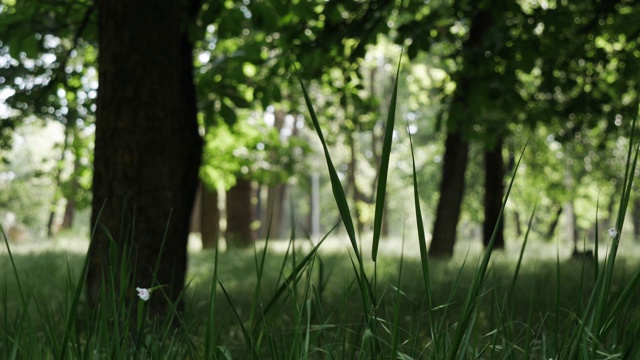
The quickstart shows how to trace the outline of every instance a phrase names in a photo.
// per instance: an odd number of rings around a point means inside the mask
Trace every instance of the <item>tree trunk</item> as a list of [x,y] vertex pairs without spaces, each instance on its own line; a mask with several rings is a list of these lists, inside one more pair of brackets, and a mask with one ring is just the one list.
[[[285,201],[287,188],[287,184],[277,184],[268,186],[267,191],[267,207],[264,216],[265,218],[262,225],[263,232],[263,236],[268,236],[272,239],[281,239],[288,236],[285,232],[285,221],[284,217],[285,209]],[[268,235],[267,233],[268,229],[270,229]]]
[[[65,208],[63,219],[61,226],[62,229],[70,229],[72,228],[75,216],[76,204],[76,200],[78,197],[78,193],[80,186],[78,177],[81,165],[80,161],[80,157],[78,153],[78,149],[76,146],[75,151],[76,151],[74,163],[74,169],[71,180],[71,187],[69,192],[66,197],[67,202]],[[77,136],[76,132],[73,137]]]
[[76,204],[74,199],[72,198],[68,198],[67,201],[65,208],[62,224],[61,225],[61,229],[71,229],[74,221]]
[[348,135],[348,140],[350,152],[350,162],[349,162],[347,178],[348,183],[347,187],[352,189],[352,195],[354,206],[354,215],[356,222],[356,227],[359,235],[363,233],[365,226],[361,212],[361,207],[366,203],[368,203],[362,193],[359,189],[356,180],[357,165],[355,137],[352,131]]
[[54,180],[54,191],[47,226],[47,236],[50,238],[57,234],[56,223],[58,204],[62,196],[62,175],[66,161],[66,155],[69,148],[69,144],[73,135],[73,129],[71,124],[67,123],[65,126],[65,135],[61,152],[60,158],[54,170],[55,171]]
[[494,229],[496,232],[496,238],[494,244],[494,248],[504,248],[504,218],[498,223],[499,216],[503,201],[504,193],[504,167],[502,153],[503,142],[500,137],[496,142],[492,149],[486,149],[484,154],[485,162],[485,186],[484,209],[483,238],[483,243],[485,247],[489,245]]
[[634,235],[634,241],[636,241],[640,240],[640,198],[636,197],[635,196],[633,202],[632,217],[632,221],[634,229],[633,231]]
[[312,173],[310,183],[311,190],[310,199],[310,210],[309,214],[310,234],[313,240],[318,240],[320,233],[320,176],[316,173]]
[[238,248],[250,246],[255,242],[256,236],[255,232],[252,228],[252,223],[254,219],[254,208],[252,205],[252,192],[251,181],[240,178],[238,178],[236,183],[232,188],[227,191],[226,198],[226,208],[227,224],[225,236],[227,247],[232,248]]
[[[91,245],[87,280],[89,300],[94,304],[100,301],[101,294],[124,287],[124,293],[115,292],[115,296],[121,300],[135,300],[135,288],[165,285],[162,295],[153,296],[149,302],[153,314],[165,314],[169,309],[167,301],[177,302],[184,287],[190,217],[197,187],[202,145],[198,131],[195,89],[193,81],[192,45],[186,32],[198,9],[197,2],[188,2],[193,7],[187,10],[186,1],[170,0],[150,2],[139,0],[125,2],[104,0],[97,2],[99,13],[99,94],[97,102],[92,214],[91,223],[95,233]],[[128,265],[129,274],[120,274],[120,261]],[[124,278],[126,283],[109,284],[112,273],[116,279]],[[117,254],[128,254],[127,259],[120,255],[114,258],[111,250],[118,250]],[[119,249],[112,249],[111,237]]]
[[457,132],[452,132],[447,134],[447,138],[445,144],[445,152],[443,162],[443,170],[440,188],[440,197],[437,209],[432,241],[430,247],[430,255],[435,256],[452,256],[455,242],[458,222],[464,190],[465,172],[468,160],[468,142]]
[[548,228],[546,233],[545,234],[544,238],[548,240],[552,239],[555,231],[559,222],[560,216],[561,215],[563,211],[563,207],[562,206],[558,206],[553,219]]
[[217,189],[210,189],[207,185],[203,184],[201,190],[201,212],[200,227],[202,243],[202,247],[206,249],[211,248],[216,248],[217,246],[220,235],[220,209],[218,205],[219,198]]

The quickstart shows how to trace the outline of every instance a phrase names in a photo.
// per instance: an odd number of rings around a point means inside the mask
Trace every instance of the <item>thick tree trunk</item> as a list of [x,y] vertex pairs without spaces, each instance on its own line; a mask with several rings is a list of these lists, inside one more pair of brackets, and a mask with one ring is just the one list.
[[203,248],[216,248],[217,246],[220,235],[220,209],[218,205],[218,191],[215,189],[211,189],[206,185],[203,184],[201,190],[201,210],[200,227],[202,243]]
[[483,238],[483,243],[485,247],[489,245],[494,229],[496,232],[496,238],[494,244],[494,248],[504,248],[504,218],[498,223],[499,216],[503,201],[504,193],[504,167],[502,153],[502,147],[503,143],[502,139],[498,139],[492,149],[486,149],[484,154],[485,162],[485,186],[484,209]]
[[[162,289],[169,301],[175,302],[183,289],[185,278],[187,254],[186,250],[190,220],[197,185],[202,146],[197,124],[195,91],[192,71],[192,45],[187,35],[188,24],[197,10],[196,2],[188,2],[194,9],[186,9],[187,2],[178,0],[148,1],[137,0],[125,2],[106,0],[97,2],[99,13],[99,94],[97,103],[92,215],[92,226],[95,230],[90,249],[90,260],[87,280],[89,300],[94,304],[99,301],[103,291],[114,291],[125,285],[124,293],[114,293],[117,298],[135,299],[135,287],[167,286]],[[149,300],[153,314],[164,314],[169,308],[163,294]],[[111,237],[118,247],[118,254],[130,254],[124,259],[110,257]],[[116,279],[128,275],[127,282],[111,288],[110,274],[116,274]],[[131,274],[121,274],[119,263],[125,261]]]
[[255,232],[252,228],[252,223],[254,219],[254,208],[252,205],[252,192],[251,181],[240,178],[238,178],[236,184],[226,192],[226,209],[227,225],[225,233],[225,238],[228,248],[238,248],[250,246],[255,242],[256,236]]
[[443,171],[440,189],[440,197],[437,209],[432,241],[430,247],[430,255],[435,256],[451,256],[453,252],[456,236],[458,222],[464,190],[465,172],[468,160],[468,144],[459,133],[452,132],[447,134],[443,164]]

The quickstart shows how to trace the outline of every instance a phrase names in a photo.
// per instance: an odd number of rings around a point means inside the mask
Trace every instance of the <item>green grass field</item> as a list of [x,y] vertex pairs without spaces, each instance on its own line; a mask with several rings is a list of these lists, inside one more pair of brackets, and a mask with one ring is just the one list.
[[[257,358],[353,359],[359,356],[385,358],[441,358],[452,351],[449,347],[456,330],[482,254],[475,246],[467,252],[459,246],[454,259],[430,261],[432,312],[428,311],[420,261],[413,249],[417,244],[405,243],[405,256],[401,256],[402,241],[383,241],[380,246],[392,255],[380,256],[375,267],[368,260],[366,270],[375,286],[375,333],[371,331],[348,251],[348,241],[331,240],[319,250],[298,281],[290,283],[251,337]],[[215,251],[199,251],[190,253],[189,284],[184,297],[186,312],[179,326],[146,323],[144,332],[149,343],[140,345],[137,332],[121,323],[119,345],[100,343],[113,340],[114,325],[104,318],[109,313],[87,308],[83,295],[74,314],[73,335],[66,354],[68,358],[136,357],[145,358],[204,358],[207,341],[215,343],[214,355],[219,358],[250,359],[251,353],[234,309],[248,332],[287,276],[301,263],[312,247],[301,240],[295,251],[284,243],[273,243],[265,254],[262,275],[258,278],[265,243],[258,243],[255,250],[229,251],[218,254],[217,278],[228,293],[229,303],[220,286],[216,287],[214,316],[210,325],[209,316]],[[546,359],[568,354],[571,336],[579,327],[579,318],[585,311],[595,283],[594,261],[569,258],[568,249],[551,244],[532,243],[524,256],[514,288],[509,294],[519,254],[515,247],[495,253],[472,315],[473,323],[459,355],[463,358],[516,358]],[[38,251],[31,247],[14,246],[13,257],[25,297],[22,302],[7,250],[0,254],[3,277],[1,295],[3,310],[0,314],[0,358],[58,358],[75,287],[83,264],[82,240],[75,241]],[[600,343],[593,359],[622,358],[625,343],[638,320],[638,292],[634,290],[628,306],[620,309],[606,342]],[[610,303],[614,303],[637,272],[638,245],[626,244],[616,262],[609,293]],[[373,351],[374,337],[378,340],[378,349]]]

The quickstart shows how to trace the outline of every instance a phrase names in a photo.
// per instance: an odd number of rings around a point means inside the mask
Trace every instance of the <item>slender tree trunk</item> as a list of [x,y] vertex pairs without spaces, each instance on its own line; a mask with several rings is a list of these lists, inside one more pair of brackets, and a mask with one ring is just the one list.
[[640,198],[636,197],[635,196],[633,202],[632,217],[632,221],[634,229],[633,231],[634,235],[634,239],[636,242],[640,240]]
[[[287,189],[287,184],[277,184],[268,186],[267,191],[267,208],[264,214],[265,218],[262,226],[264,231],[263,234],[266,238],[267,234],[272,239],[281,239],[287,236],[285,233],[285,221],[284,217],[285,207],[285,201]],[[270,230],[269,234],[266,233],[269,228]]]
[[562,206],[558,206],[553,219],[549,226],[547,231],[545,235],[545,239],[552,239],[554,233],[556,229],[559,222],[560,216],[561,215],[563,211],[563,207]]
[[577,225],[577,218],[575,213],[574,202],[572,198],[565,205],[566,227],[565,229],[566,231],[567,240],[573,248],[573,252],[574,254],[578,252],[577,239],[578,239],[577,234],[578,230]]
[[73,126],[67,123],[65,126],[65,136],[63,141],[63,145],[59,161],[55,168],[54,185],[54,194],[51,203],[49,216],[47,224],[47,236],[50,238],[56,234],[57,230],[55,225],[57,216],[58,204],[62,197],[62,175],[66,160],[66,155],[69,148],[69,144],[73,135]]
[[499,216],[503,201],[504,193],[504,167],[502,153],[502,148],[503,142],[501,138],[496,141],[496,143],[492,149],[486,149],[484,154],[485,162],[485,187],[484,208],[483,241],[484,247],[488,246],[494,231],[496,232],[496,238],[494,244],[494,248],[504,248],[504,218],[498,223]]
[[[97,103],[92,215],[91,223],[95,233],[91,245],[87,279],[89,300],[95,305],[106,291],[120,300],[135,300],[137,288],[164,285],[163,295],[153,296],[149,302],[153,314],[165,314],[170,309],[167,300],[177,303],[184,286],[190,218],[197,186],[202,147],[198,129],[191,43],[187,31],[200,5],[194,1],[169,0],[150,2],[141,0],[121,1],[105,0],[97,2],[99,15],[99,94]],[[126,283],[111,283],[112,274],[117,279],[126,278]],[[123,261],[129,273],[121,274]]]
[[206,185],[202,183],[201,194],[201,209],[200,228],[203,248],[216,248],[217,246],[220,235],[220,209],[218,205],[219,198],[217,189],[211,189]]
[[236,183],[232,188],[227,191],[226,198],[226,208],[227,224],[225,236],[227,247],[232,248],[238,248],[250,246],[255,242],[256,238],[255,232],[252,228],[252,224],[254,219],[254,208],[252,204],[252,190],[251,181],[240,178],[238,178]]
[[365,225],[362,217],[361,210],[362,203],[366,202],[366,199],[359,189],[356,180],[357,164],[355,138],[352,132],[348,134],[348,143],[350,151],[350,157],[347,177],[348,181],[348,188],[352,188],[352,196],[354,204],[354,212],[356,223],[356,227],[359,234],[361,234],[364,230]]
[[[61,226],[62,229],[70,229],[72,228],[75,216],[76,204],[76,200],[78,195],[78,191],[80,187],[79,180],[78,178],[81,165],[77,147],[73,147],[77,150],[76,151],[74,163],[74,169],[71,180],[71,188],[69,192],[66,197],[67,202],[65,208],[63,219]],[[77,137],[77,133],[74,133],[74,139],[76,135]]]
[[311,190],[310,199],[310,210],[309,215],[310,233],[313,240],[317,240],[320,235],[320,176],[316,173],[312,173],[310,183]]
[[437,209],[432,241],[430,247],[430,255],[435,256],[452,256],[456,237],[458,222],[464,190],[465,173],[468,160],[468,144],[458,132],[447,133],[447,138],[445,144],[445,152],[443,162],[443,171],[440,189],[440,198]]

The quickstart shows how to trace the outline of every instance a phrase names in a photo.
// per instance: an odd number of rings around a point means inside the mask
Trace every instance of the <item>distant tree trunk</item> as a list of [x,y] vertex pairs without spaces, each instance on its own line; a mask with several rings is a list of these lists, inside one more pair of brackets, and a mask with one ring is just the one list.
[[255,242],[256,238],[255,232],[252,228],[252,224],[254,219],[254,208],[252,204],[252,190],[251,181],[246,179],[238,178],[236,184],[226,192],[226,209],[227,225],[225,235],[225,239],[228,247],[232,248],[234,247],[238,248],[250,246]]
[[60,158],[54,170],[54,192],[50,207],[50,211],[47,226],[47,236],[50,238],[55,235],[57,230],[55,225],[57,216],[58,204],[62,197],[62,175],[65,165],[67,152],[69,148],[70,142],[73,135],[73,126],[68,123],[65,126],[65,135],[61,152]]
[[576,253],[578,252],[577,245],[577,218],[575,213],[574,202],[571,198],[565,205],[565,211],[564,211],[566,219],[566,225],[565,229],[568,243],[573,247],[573,252]]
[[312,239],[316,240],[320,235],[320,176],[316,173],[312,173],[310,183],[311,190],[310,199],[310,209],[309,216],[310,232]]
[[634,235],[634,241],[637,241],[636,242],[640,240],[640,198],[636,197],[635,196],[633,202],[632,217],[632,221],[634,229],[633,231]]
[[352,191],[352,197],[354,204],[354,212],[356,223],[356,227],[359,234],[361,234],[364,230],[365,225],[362,218],[361,209],[362,204],[367,201],[359,189],[356,180],[357,164],[355,138],[353,132],[350,132],[347,139],[350,151],[350,155],[347,178],[348,186]]
[[464,190],[465,173],[468,160],[468,142],[462,138],[461,134],[455,132],[447,133],[447,138],[445,144],[445,152],[443,162],[443,170],[440,188],[440,197],[437,209],[432,241],[430,247],[430,255],[435,256],[452,256],[454,248],[458,222]]
[[71,187],[69,192],[66,197],[67,202],[65,208],[63,219],[61,226],[62,229],[70,229],[72,228],[75,216],[77,194],[80,187],[78,176],[79,170],[81,166],[80,161],[80,156],[76,152],[74,163],[74,171],[72,175],[71,182]]
[[489,245],[494,229],[497,231],[494,248],[504,248],[504,218],[498,223],[499,214],[502,206],[504,194],[504,166],[502,154],[502,148],[503,142],[500,137],[492,149],[486,149],[484,154],[485,162],[485,186],[484,209],[483,238],[483,243],[485,247]]
[[263,236],[267,237],[267,230],[270,229],[269,238],[274,239],[281,239],[286,237],[287,235],[284,230],[286,227],[284,221],[285,205],[285,201],[287,189],[287,184],[277,184],[268,186],[267,191],[267,208],[264,214],[265,219],[262,225],[263,232]]
[[220,217],[221,219],[220,209],[218,205],[219,198],[217,189],[210,189],[207,185],[203,184],[201,190],[201,210],[200,227],[202,243],[203,248],[216,248],[217,246],[220,235]]
[[553,219],[549,226],[545,235],[545,239],[550,239],[552,238],[555,231],[559,222],[560,216],[561,215],[563,211],[563,207],[562,206],[558,206]]
[[[98,2],[99,56],[99,94],[97,102],[92,214],[91,223],[96,230],[90,248],[89,268],[87,277],[89,301],[95,305],[105,292],[115,291],[114,296],[120,300],[136,300],[135,288],[165,285],[162,295],[152,297],[149,303],[152,314],[167,314],[169,302],[177,302],[184,287],[190,217],[197,187],[202,148],[198,128],[193,69],[192,45],[187,31],[199,8],[197,1],[168,0],[152,2],[135,0],[125,2],[104,0]],[[111,241],[107,230],[118,247],[119,255],[129,246],[128,258],[110,258]],[[119,293],[120,283],[110,285],[111,273],[117,280],[128,275],[124,293]],[[122,260],[128,265],[129,274],[120,274]]]

